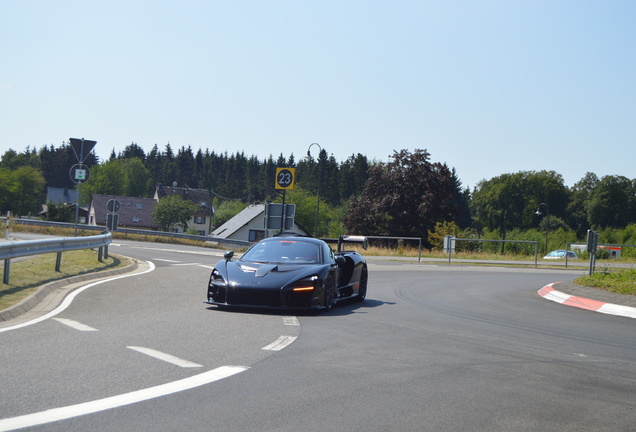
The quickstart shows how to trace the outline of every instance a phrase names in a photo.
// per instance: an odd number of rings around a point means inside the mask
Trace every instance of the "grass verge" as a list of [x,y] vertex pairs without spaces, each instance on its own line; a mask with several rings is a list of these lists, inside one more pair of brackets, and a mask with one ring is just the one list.
[[583,276],[575,280],[575,283],[581,285],[621,294],[636,295],[636,269],[628,269],[614,270],[604,269],[591,276]]
[[74,276],[82,275],[106,270],[110,270],[130,264],[129,259],[110,255],[99,263],[97,251],[88,249],[65,252],[62,257],[60,272],[55,272],[56,253],[38,255],[22,260],[11,261],[9,285],[0,282],[0,311],[19,302],[34,292],[41,286],[47,283]]

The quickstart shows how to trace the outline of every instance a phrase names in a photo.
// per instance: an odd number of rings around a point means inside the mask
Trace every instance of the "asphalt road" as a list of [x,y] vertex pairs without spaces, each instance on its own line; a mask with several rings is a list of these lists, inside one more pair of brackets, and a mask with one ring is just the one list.
[[[341,303],[329,313],[291,316],[287,314],[220,310],[202,303],[209,270],[221,253],[205,249],[124,242],[111,246],[111,251],[152,261],[155,270],[93,286],[78,294],[70,306],[52,318],[27,327],[0,332],[0,365],[1,375],[0,430],[14,430],[19,420],[32,424],[64,411],[70,418],[27,427],[30,431],[299,431],[525,431],[550,430],[568,431],[635,431],[636,349],[636,321],[563,306],[538,297],[537,290],[549,283],[576,278],[582,271],[466,267],[371,260],[369,294],[365,303]],[[218,373],[232,375],[215,381]],[[167,383],[186,389],[165,388]],[[97,412],[81,415],[91,407]]]

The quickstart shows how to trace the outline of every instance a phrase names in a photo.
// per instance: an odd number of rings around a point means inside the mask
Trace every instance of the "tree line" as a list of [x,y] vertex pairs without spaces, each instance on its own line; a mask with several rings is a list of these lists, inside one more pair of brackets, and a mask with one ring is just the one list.
[[[312,234],[315,228],[320,236],[333,236],[345,233],[360,233],[372,235],[436,238],[435,232],[443,229],[453,234],[480,236],[487,232],[495,232],[504,239],[515,230],[567,230],[580,239],[588,229],[623,228],[636,223],[636,181],[617,174],[600,178],[589,172],[571,188],[566,186],[561,175],[553,171],[526,171],[501,175],[478,183],[472,191],[463,188],[455,169],[432,160],[429,152],[420,149],[395,151],[388,162],[376,162],[361,154],[352,155],[340,163],[323,149],[313,158],[280,155],[262,160],[242,153],[222,153],[183,146],[175,151],[169,143],[161,150],[157,144],[147,153],[134,142],[118,153],[113,150],[108,160],[101,161],[92,153],[85,162],[91,171],[90,180],[83,185],[81,201],[87,205],[93,193],[147,197],[152,196],[156,183],[206,189],[212,192],[219,217],[217,224],[248,203],[282,200],[282,191],[275,189],[276,167],[296,167],[296,189],[287,193],[287,202],[297,204],[296,218]],[[46,186],[74,187],[68,171],[76,161],[71,146],[28,148],[23,152],[7,151],[0,160],[0,211],[11,210],[18,214],[37,211],[37,199],[32,199],[33,192],[42,193]],[[314,227],[319,185],[320,189],[319,226]]]

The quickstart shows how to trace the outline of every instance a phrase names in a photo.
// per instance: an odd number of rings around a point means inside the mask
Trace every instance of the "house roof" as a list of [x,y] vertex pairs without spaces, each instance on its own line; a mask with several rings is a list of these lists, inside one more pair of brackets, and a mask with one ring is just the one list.
[[158,184],[156,188],[156,198],[159,199],[167,196],[178,195],[184,200],[190,200],[199,206],[199,215],[203,215],[210,216],[213,212],[211,201],[211,195],[209,191],[205,189],[194,189],[185,187],[171,187]]
[[131,197],[93,194],[91,207],[95,211],[95,223],[98,225],[106,225],[106,216],[108,212],[107,204],[110,199],[114,199],[120,202],[120,208],[118,212],[118,225],[133,228],[156,229],[160,227],[153,221],[152,214],[156,201],[152,198]]
[[212,232],[210,236],[220,238],[228,238],[241,228],[260,215],[265,212],[265,204],[255,204],[247,207],[240,212],[235,216],[223,224]]
[[74,204],[77,199],[77,191],[73,189],[63,188],[47,187],[47,192],[46,203],[61,204]]

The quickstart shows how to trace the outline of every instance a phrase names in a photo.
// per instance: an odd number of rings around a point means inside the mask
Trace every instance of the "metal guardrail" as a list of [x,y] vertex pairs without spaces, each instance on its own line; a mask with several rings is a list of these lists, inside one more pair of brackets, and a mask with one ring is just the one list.
[[60,271],[61,258],[62,252],[75,250],[99,248],[98,259],[102,262],[102,256],[108,257],[107,247],[112,241],[112,233],[106,233],[101,235],[82,237],[69,237],[37,240],[15,241],[0,243],[0,260],[4,260],[4,270],[3,283],[8,285],[10,274],[10,263],[11,259],[30,256],[47,253],[57,253],[57,257],[55,271]]
[[422,239],[418,237],[401,237],[379,236],[341,236],[337,239],[328,238],[321,239],[328,243],[338,243],[339,249],[344,237],[345,238],[348,237],[364,239],[364,241],[361,240],[357,242],[364,242],[365,244],[364,248],[366,249],[368,245],[368,240],[394,240],[403,241],[401,240],[418,241],[418,262],[421,262]]
[[500,243],[504,244],[508,243],[529,244],[534,244],[535,248],[535,254],[534,252],[535,260],[535,268],[538,267],[538,241],[508,240],[502,240],[480,239],[465,239],[450,237],[451,246],[450,244],[448,250],[448,263],[451,264],[451,255],[455,248],[455,243],[464,241],[465,242],[483,242]]
[[[116,232],[131,234],[155,236],[160,237],[176,238],[189,239],[199,241],[209,241],[231,245],[250,247],[253,243],[248,241],[220,238],[208,236],[193,235],[182,233],[177,233],[148,230],[125,228],[118,228]],[[40,226],[49,226],[74,229],[76,225],[73,223],[58,222],[44,221],[32,219],[17,219],[11,218],[11,224],[18,224]],[[78,228],[83,230],[102,231],[106,230],[104,226],[96,226],[79,224]],[[2,221],[6,218],[0,218]]]

